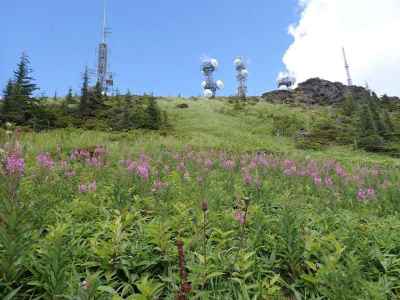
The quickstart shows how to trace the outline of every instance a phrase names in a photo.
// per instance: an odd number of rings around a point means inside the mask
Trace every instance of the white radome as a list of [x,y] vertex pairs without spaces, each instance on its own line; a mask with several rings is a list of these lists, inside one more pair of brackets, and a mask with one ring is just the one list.
[[204,89],[206,87],[207,83],[208,82],[204,81],[201,83],[202,88]]
[[234,61],[234,65],[239,66],[241,63],[242,65],[242,60],[240,58],[236,58]]
[[217,59],[211,59],[210,62],[214,68],[218,68],[219,64]]
[[217,79],[216,84],[219,89],[223,89],[224,87],[224,82],[222,80],[218,80]]
[[249,74],[248,70],[245,69],[241,71],[241,75],[245,77],[247,77]]
[[213,96],[213,92],[211,91],[212,90],[206,89],[204,91],[204,97],[209,98],[211,98]]

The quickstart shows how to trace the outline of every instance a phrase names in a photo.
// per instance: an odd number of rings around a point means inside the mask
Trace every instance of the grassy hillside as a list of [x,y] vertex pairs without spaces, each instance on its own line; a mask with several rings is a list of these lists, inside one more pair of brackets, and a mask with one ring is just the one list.
[[[306,129],[314,122],[332,113],[328,107],[303,108],[263,103],[251,104],[239,110],[233,105],[217,100],[190,101],[179,99],[165,99],[159,104],[168,112],[170,127],[162,131],[101,132],[67,129],[36,133],[29,132],[8,134],[0,142],[0,299],[13,299],[249,299],[397,299],[400,295],[400,240],[398,232],[400,225],[400,161],[388,156],[355,151],[350,146],[336,146],[320,151],[305,151],[296,149],[293,137],[277,136],[274,123],[277,116],[293,116],[293,120]],[[190,107],[183,109],[176,106],[184,102]]]
[[[195,101],[181,99],[169,98],[160,102],[161,107],[167,111],[172,128],[164,134],[148,131],[134,131],[127,133],[110,133],[76,130],[57,130],[35,134],[30,134],[26,136],[32,148],[36,145],[43,150],[51,151],[55,149],[57,144],[63,144],[69,147],[79,146],[90,146],[107,143],[116,148],[125,147],[134,148],[138,151],[156,148],[162,145],[178,149],[189,145],[199,149],[213,148],[239,152],[252,151],[263,151],[295,157],[332,158],[345,162],[363,163],[398,164],[398,160],[388,156],[355,150],[349,146],[340,146],[330,147],[322,151],[303,151],[296,149],[293,138],[277,136],[272,133],[272,116],[294,115],[304,123],[305,129],[309,127],[312,120],[316,120],[330,113],[331,107],[291,107],[287,105],[271,104],[262,102],[254,105],[250,105],[240,111],[234,111],[233,106],[224,101],[202,99]],[[184,109],[176,108],[179,103],[188,103],[190,108]]]

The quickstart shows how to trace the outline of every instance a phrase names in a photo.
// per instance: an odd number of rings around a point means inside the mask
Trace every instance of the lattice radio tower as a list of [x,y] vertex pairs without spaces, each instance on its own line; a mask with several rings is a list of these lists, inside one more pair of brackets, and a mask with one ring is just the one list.
[[246,98],[247,92],[247,86],[248,72],[246,64],[243,58],[242,57],[238,57],[234,60],[234,64],[236,68],[237,74],[236,79],[237,77],[238,82],[237,95],[239,98]]
[[107,93],[113,85],[113,81],[112,74],[108,72],[108,50],[107,37],[111,32],[109,27],[107,27],[106,10],[106,0],[104,0],[103,24],[102,25],[102,41],[99,45],[98,54],[97,77],[97,80],[100,84],[104,93]]
[[352,79],[350,73],[350,69],[347,58],[344,46],[342,49],[342,50],[344,62],[345,68],[347,79],[347,84],[348,86],[352,86],[353,84]]
[[223,81],[219,80],[215,81],[213,77],[213,74],[217,69],[219,65],[218,61],[216,59],[204,58],[201,65],[201,70],[205,78],[205,79],[202,83],[203,93],[205,97],[210,98],[214,98],[216,94],[217,90],[223,89],[224,85]]

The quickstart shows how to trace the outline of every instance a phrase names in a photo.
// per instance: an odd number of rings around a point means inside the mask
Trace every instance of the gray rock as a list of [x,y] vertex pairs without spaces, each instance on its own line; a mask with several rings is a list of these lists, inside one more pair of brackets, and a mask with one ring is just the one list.
[[363,87],[355,86],[347,86],[339,82],[332,82],[318,78],[312,78],[299,84],[297,88],[293,90],[278,90],[265,93],[262,95],[262,99],[269,102],[276,103],[294,103],[298,104],[300,103],[310,105],[335,105],[344,101],[347,94],[351,93],[356,101],[361,101],[368,98],[370,96],[370,92]]

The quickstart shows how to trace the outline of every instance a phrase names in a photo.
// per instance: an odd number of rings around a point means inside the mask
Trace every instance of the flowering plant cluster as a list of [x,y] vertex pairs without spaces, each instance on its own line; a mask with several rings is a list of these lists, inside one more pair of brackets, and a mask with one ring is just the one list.
[[[216,150],[199,151],[188,148],[181,151],[166,149],[138,154],[111,153],[103,146],[64,151],[62,146],[53,152],[37,152],[23,156],[20,145],[4,151],[2,162],[2,176],[24,184],[11,185],[11,199],[19,198],[28,217],[24,217],[32,233],[29,242],[20,246],[28,254],[21,254],[27,264],[10,267],[6,272],[11,275],[19,267],[23,291],[27,296],[31,291],[45,299],[70,293],[101,299],[106,293],[119,294],[122,299],[145,291],[148,299],[188,299],[210,295],[210,299],[240,299],[244,288],[252,299],[269,299],[283,297],[287,294],[288,282],[295,282],[299,292],[312,298],[347,299],[339,293],[343,288],[348,296],[366,273],[362,287],[376,285],[376,278],[390,278],[371,264],[371,255],[378,254],[372,258],[385,264],[386,257],[392,257],[397,235],[387,233],[400,224],[396,215],[400,210],[397,200],[400,196],[399,175],[397,170],[375,165],[347,165],[335,160],[317,160],[262,153],[241,153]],[[391,286],[396,287],[400,282],[400,277],[392,269]],[[11,230],[6,234],[0,235],[0,247],[3,235],[14,241],[15,231]],[[7,266],[9,256],[0,256],[0,266]],[[55,270],[59,273],[56,285],[52,280]],[[5,215],[0,202],[0,224]],[[358,268],[353,267],[353,257],[357,257]],[[321,285],[329,287],[329,293],[322,289]],[[21,233],[25,242],[26,228]],[[44,175],[46,180],[34,180]],[[375,299],[368,294],[364,299]],[[356,294],[364,293],[360,287]],[[394,288],[387,293],[397,293]]]

